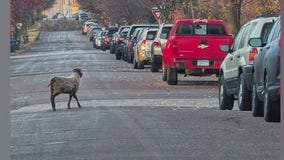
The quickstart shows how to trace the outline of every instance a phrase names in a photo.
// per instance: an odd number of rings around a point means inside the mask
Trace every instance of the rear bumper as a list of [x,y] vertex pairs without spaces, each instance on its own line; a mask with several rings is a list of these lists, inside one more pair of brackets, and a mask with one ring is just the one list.
[[184,70],[186,74],[193,75],[215,74],[218,75],[220,66],[222,62],[222,60],[214,60],[210,59],[210,60],[190,59],[185,59],[175,58],[171,66],[177,69]]
[[222,60],[215,60],[211,59],[207,60],[197,59],[188,59],[174,58],[173,61],[172,66],[176,68],[183,69],[215,69],[219,69],[222,62]]

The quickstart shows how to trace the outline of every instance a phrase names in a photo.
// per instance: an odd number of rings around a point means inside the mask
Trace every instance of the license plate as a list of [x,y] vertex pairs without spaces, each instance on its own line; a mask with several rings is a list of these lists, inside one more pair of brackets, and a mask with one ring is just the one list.
[[209,66],[209,60],[198,60],[197,62],[197,66]]

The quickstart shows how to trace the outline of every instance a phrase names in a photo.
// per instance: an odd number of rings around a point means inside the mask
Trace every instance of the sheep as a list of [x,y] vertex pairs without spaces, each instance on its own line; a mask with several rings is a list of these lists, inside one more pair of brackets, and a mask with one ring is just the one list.
[[76,95],[77,90],[78,91],[80,83],[80,79],[82,78],[83,74],[80,68],[74,68],[71,75],[67,77],[53,77],[50,81],[49,85],[48,86],[50,90],[50,100],[52,107],[53,111],[56,111],[55,106],[56,108],[55,101],[55,97],[60,94],[62,93],[67,94],[69,94],[69,100],[67,105],[68,109],[72,109],[70,107],[70,102],[72,97],[74,97],[76,99],[78,107],[81,108],[81,106]]

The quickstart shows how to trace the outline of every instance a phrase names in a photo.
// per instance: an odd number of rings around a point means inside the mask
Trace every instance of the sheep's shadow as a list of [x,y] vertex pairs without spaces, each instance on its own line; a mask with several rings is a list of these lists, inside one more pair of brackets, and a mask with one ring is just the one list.
[[93,107],[91,106],[82,106],[81,108],[77,107],[73,107],[72,109],[72,106],[69,110],[66,106],[66,108],[62,108],[62,107],[55,110],[57,111],[53,111],[51,106],[50,109],[47,109],[46,112],[51,113],[62,112],[60,113],[64,112],[68,112],[79,111],[84,111],[93,109]]

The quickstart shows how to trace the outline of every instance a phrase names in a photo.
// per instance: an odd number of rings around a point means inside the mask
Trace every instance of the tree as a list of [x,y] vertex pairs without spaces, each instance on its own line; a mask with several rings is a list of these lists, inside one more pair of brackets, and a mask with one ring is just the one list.
[[[56,0],[10,0],[10,23],[11,33],[12,31],[14,35],[17,30],[17,29],[16,25],[20,23],[22,24],[22,28],[25,30],[30,26],[28,25],[32,25],[39,14],[40,13],[44,10],[49,8],[52,7],[55,1]],[[17,38],[21,33],[18,33],[20,34],[16,34]]]

